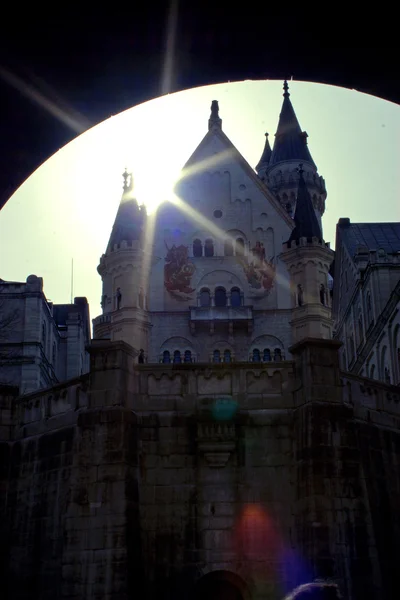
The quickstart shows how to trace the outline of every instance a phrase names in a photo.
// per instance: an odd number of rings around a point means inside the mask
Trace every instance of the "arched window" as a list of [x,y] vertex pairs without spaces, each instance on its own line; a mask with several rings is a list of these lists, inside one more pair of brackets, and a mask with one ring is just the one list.
[[355,348],[354,339],[352,335],[350,335],[349,338],[349,353],[350,361],[352,361],[355,355]]
[[210,297],[210,291],[207,289],[205,288],[200,291],[199,299],[200,305],[200,306],[205,307],[206,307],[210,306],[211,302]]
[[217,307],[221,307],[226,306],[227,300],[226,294],[226,290],[224,288],[220,287],[215,289],[215,306]]
[[252,361],[255,362],[261,362],[260,352],[259,349],[255,348],[257,349],[253,349],[252,356]]
[[122,298],[122,294],[120,288],[118,287],[116,291],[115,299],[116,301],[116,308],[118,311],[121,307]]
[[367,319],[368,325],[370,325],[372,321],[372,308],[371,295],[369,291],[367,294],[366,302],[367,314]]
[[230,296],[230,303],[232,307],[236,307],[241,306],[241,294],[239,288],[236,287],[231,289]]
[[224,363],[231,362],[231,353],[229,349],[225,349],[224,352],[223,359]]
[[370,375],[369,375],[371,379],[374,379],[375,377],[375,365],[374,363],[371,367],[370,371]]
[[203,253],[202,250],[202,244],[201,240],[197,239],[195,239],[193,243],[193,256],[196,257],[201,257]]
[[57,343],[53,342],[52,351],[52,359],[53,367],[55,366],[56,360],[56,344]]
[[142,290],[140,290],[139,293],[138,297],[138,301],[139,307],[143,309],[144,307],[144,295]]
[[179,350],[175,350],[174,352],[173,359],[173,363],[181,363],[181,354]]
[[304,302],[303,291],[302,285],[300,284],[298,284],[297,289],[297,298],[298,306],[302,306]]
[[224,245],[224,255],[227,256],[233,256],[233,243],[231,239],[226,239]]
[[165,364],[169,364],[171,361],[170,352],[167,350],[166,349],[163,353],[162,362]]
[[187,363],[191,363],[192,361],[191,351],[190,350],[186,350],[184,354],[184,362]]
[[271,361],[271,352],[269,348],[265,348],[263,351],[263,362],[267,362]]
[[326,293],[324,284],[321,284],[320,287],[320,300],[321,304],[325,305],[326,303]]
[[390,371],[387,366],[386,368],[385,366],[384,373],[384,377],[385,383],[390,384],[391,382]]
[[242,256],[244,255],[244,251],[245,245],[244,247],[244,242],[243,238],[239,238],[236,240],[236,244],[235,248],[236,252],[235,252],[237,256]]
[[274,361],[281,361],[282,359],[282,354],[280,349],[279,348],[275,348],[274,353]]
[[42,324],[42,341],[43,351],[46,355],[46,325],[44,321]]
[[220,363],[221,361],[220,351],[218,350],[214,350],[213,353],[213,362],[216,363]]
[[363,330],[362,317],[361,313],[359,313],[358,322],[358,344],[361,344],[363,340]]
[[214,246],[213,241],[212,239],[208,239],[205,241],[205,245],[204,252],[205,257],[210,257],[214,256]]

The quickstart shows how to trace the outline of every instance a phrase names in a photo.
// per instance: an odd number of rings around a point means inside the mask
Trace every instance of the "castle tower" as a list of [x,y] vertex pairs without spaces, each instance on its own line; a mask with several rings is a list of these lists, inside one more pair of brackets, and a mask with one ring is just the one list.
[[299,179],[294,219],[295,227],[287,243],[283,244],[283,251],[280,257],[287,265],[290,276],[293,308],[291,325],[294,344],[305,338],[315,338],[332,339],[333,321],[331,317],[331,301],[328,286],[328,273],[335,254],[323,240],[320,226],[314,210],[310,193],[304,177],[304,171],[301,164],[297,174]]
[[139,205],[134,195],[132,175],[125,171],[123,193],[106,251],[101,257],[98,271],[102,278],[102,315],[93,320],[93,331],[95,339],[109,339],[113,341],[121,340],[131,345],[140,357],[140,361],[147,355],[149,330],[151,326],[148,311],[148,277],[152,259],[151,248],[145,247],[145,233],[147,218],[145,207]]
[[299,163],[303,163],[304,177],[307,184],[320,227],[322,232],[321,218],[325,209],[326,192],[324,179],[318,175],[317,168],[313,160],[307,144],[307,133],[302,131],[290,99],[289,87],[286,80],[284,86],[283,102],[273,147],[271,151],[267,133],[265,148],[256,169],[259,176],[276,196],[285,210],[293,217],[295,206],[296,191],[299,183],[299,177],[297,168]]

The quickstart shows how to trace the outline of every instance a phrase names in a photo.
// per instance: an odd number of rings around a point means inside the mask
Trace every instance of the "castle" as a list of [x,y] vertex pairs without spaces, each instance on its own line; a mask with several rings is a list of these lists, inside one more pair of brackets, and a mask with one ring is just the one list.
[[[31,275],[25,284],[0,282],[0,292],[31,306],[36,318],[19,327],[20,355],[0,362],[8,377],[0,392],[0,432],[1,472],[0,536],[2,579],[7,598],[132,598],[140,592],[144,598],[176,599],[276,600],[301,583],[319,578],[336,582],[346,599],[397,599],[396,567],[400,553],[399,501],[400,497],[400,402],[399,224],[354,224],[342,218],[337,228],[336,255],[323,238],[322,222],[327,192],[297,119],[285,81],[283,104],[272,149],[268,138],[255,172],[224,134],[217,101],[212,102],[207,133],[185,165],[173,199],[148,216],[135,197],[133,176],[125,171],[123,193],[106,250],[97,269],[102,279],[102,314],[93,320],[93,340],[87,340],[88,311],[83,298],[61,309],[49,306],[43,294],[41,280]],[[49,341],[47,323],[53,328],[53,339]],[[57,343],[65,350],[58,360]],[[24,353],[36,358],[24,362]]]

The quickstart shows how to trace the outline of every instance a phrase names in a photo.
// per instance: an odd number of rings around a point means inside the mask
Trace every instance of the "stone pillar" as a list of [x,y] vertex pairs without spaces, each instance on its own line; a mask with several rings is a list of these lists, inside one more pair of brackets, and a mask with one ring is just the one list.
[[139,470],[138,429],[137,418],[132,409],[132,394],[134,390],[134,362],[133,349],[123,342],[101,342],[92,345],[89,350],[91,361],[89,407],[78,415],[73,462],[71,471],[69,499],[65,513],[64,544],[62,562],[62,597],[68,598],[115,599],[127,599],[136,596],[136,590],[142,588],[141,542],[139,516]]
[[353,405],[343,402],[342,384],[339,369],[339,341],[307,338],[289,349],[295,358],[295,374],[300,384],[294,394],[297,407],[294,414],[293,454],[295,458],[296,498],[294,508],[296,549],[303,562],[303,573],[309,581],[316,578],[331,579],[338,583],[344,598],[376,598],[367,591],[374,588],[373,560],[374,544],[370,537],[371,532],[368,514],[364,507],[368,504]]

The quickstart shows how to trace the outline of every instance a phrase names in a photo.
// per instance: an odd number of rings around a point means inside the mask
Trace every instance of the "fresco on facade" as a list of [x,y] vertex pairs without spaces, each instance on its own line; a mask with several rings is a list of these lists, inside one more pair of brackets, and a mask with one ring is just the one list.
[[269,260],[266,257],[265,248],[262,242],[256,241],[255,245],[251,250],[248,257],[236,255],[237,261],[241,264],[250,287],[250,296],[257,298],[261,298],[267,296],[270,292],[274,285],[276,277],[276,267],[273,263],[273,258]]
[[170,248],[165,241],[167,252],[165,257],[164,274],[164,286],[171,296],[178,300],[185,301],[191,299],[195,289],[191,287],[191,280],[195,270],[195,266],[189,259],[189,254],[188,247],[182,244],[177,247],[174,243]]

